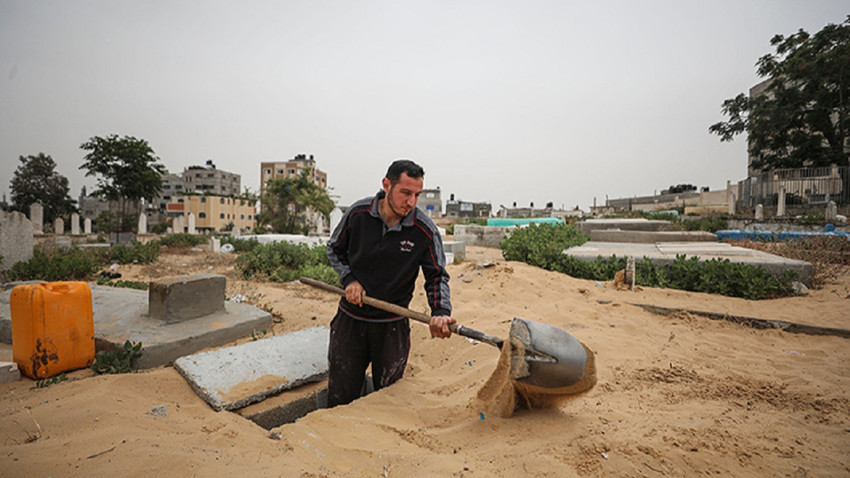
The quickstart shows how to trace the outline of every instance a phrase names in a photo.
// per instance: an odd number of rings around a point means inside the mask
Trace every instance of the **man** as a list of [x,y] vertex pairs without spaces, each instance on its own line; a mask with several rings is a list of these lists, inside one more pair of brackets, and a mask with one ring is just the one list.
[[431,219],[415,207],[423,187],[424,170],[413,161],[397,160],[391,164],[376,196],[363,199],[352,204],[335,230],[328,246],[328,256],[345,289],[345,297],[340,300],[337,313],[332,321],[328,356],[329,362],[328,407],[346,404],[360,397],[367,367],[371,361],[374,390],[388,386],[403,376],[410,348],[409,319],[362,304],[363,294],[405,307],[410,303],[420,267],[424,274],[426,294],[431,311],[430,330],[432,337],[446,338],[452,335],[448,325],[453,323],[444,250],[439,232]]

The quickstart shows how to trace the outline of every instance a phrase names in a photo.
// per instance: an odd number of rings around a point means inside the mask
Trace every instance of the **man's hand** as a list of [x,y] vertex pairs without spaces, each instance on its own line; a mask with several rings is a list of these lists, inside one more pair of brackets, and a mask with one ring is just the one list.
[[452,324],[456,322],[452,317],[444,316],[432,316],[429,325],[432,338],[448,338],[453,334],[449,328],[449,324]]
[[355,305],[362,306],[362,298],[365,294],[365,291],[360,283],[355,281],[348,285],[345,289],[345,294],[346,300],[350,303]]

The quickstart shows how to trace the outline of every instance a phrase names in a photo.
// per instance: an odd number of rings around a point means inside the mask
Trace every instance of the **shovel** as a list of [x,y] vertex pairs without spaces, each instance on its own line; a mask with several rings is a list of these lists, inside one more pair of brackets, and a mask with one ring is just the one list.
[[[526,385],[544,389],[559,389],[565,393],[571,393],[579,388],[591,387],[595,382],[595,370],[591,353],[576,339],[564,330],[545,324],[514,317],[510,328],[511,364],[511,379]],[[430,317],[425,314],[381,300],[363,295],[362,302],[373,307],[430,325]],[[455,323],[448,325],[451,331],[459,335],[483,342],[501,349],[506,345],[503,339]],[[345,291],[337,287],[302,276],[299,282],[345,297]]]

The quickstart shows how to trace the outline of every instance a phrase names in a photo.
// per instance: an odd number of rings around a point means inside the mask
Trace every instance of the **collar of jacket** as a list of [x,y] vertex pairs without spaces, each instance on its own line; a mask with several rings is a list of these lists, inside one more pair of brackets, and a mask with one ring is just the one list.
[[[381,220],[386,228],[387,225],[383,218],[379,212],[379,201],[387,196],[384,190],[379,190],[371,204],[370,209],[370,215]],[[415,206],[411,210],[397,225],[387,230],[400,230],[401,226],[409,227],[414,225],[415,217],[418,207],[419,206]]]

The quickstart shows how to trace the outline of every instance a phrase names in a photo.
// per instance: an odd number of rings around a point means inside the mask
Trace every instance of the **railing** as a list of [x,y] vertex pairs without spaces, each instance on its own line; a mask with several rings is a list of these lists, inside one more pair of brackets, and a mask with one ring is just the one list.
[[831,167],[788,169],[771,170],[739,182],[740,199],[737,204],[742,207],[754,207],[760,203],[765,207],[778,205],[778,193],[784,188],[786,196],[786,205],[802,205],[825,206],[828,202],[833,201],[839,206],[850,204],[850,166],[833,166]]

